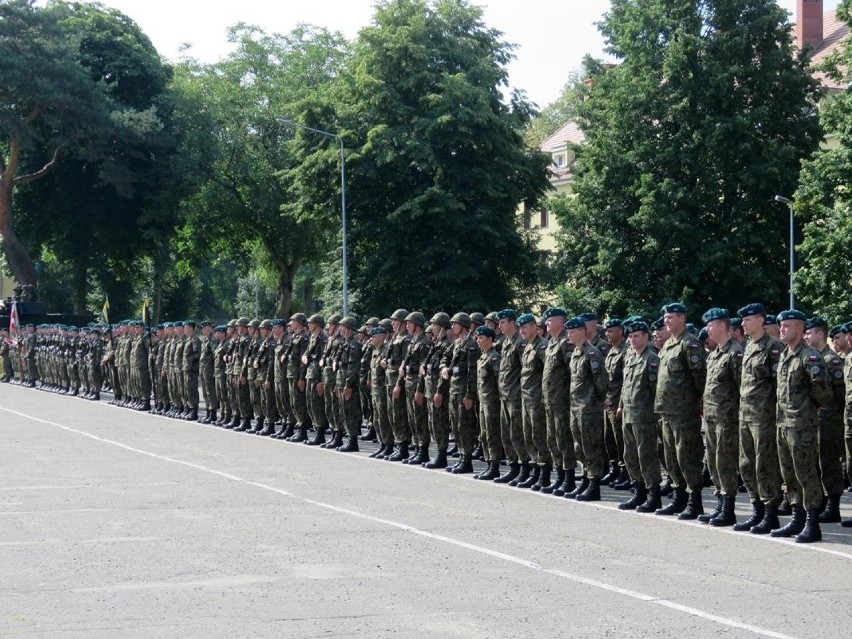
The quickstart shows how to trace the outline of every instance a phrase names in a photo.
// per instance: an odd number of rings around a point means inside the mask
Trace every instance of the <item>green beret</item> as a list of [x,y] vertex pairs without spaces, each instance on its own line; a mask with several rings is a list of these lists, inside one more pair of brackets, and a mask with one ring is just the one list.
[[642,331],[646,332],[650,332],[648,324],[642,319],[631,322],[627,327],[627,332],[630,333]]
[[189,326],[193,328],[197,327],[196,326],[196,322],[193,320],[188,320],[184,322],[183,321],[183,326]]
[[370,332],[370,336],[385,335],[389,332],[387,330],[384,326],[378,325],[373,327]]
[[828,329],[827,321],[824,318],[817,316],[811,318],[806,321],[806,329],[808,330],[816,328],[823,328]]
[[707,340],[709,335],[707,330],[704,326],[698,333],[697,338],[701,343],[705,343]]
[[828,333],[829,337],[833,338],[839,333],[842,331],[842,325],[836,325],[832,327],[831,327]]
[[684,304],[679,302],[675,302],[663,306],[660,312],[664,315],[668,313],[669,314],[687,314],[687,308]]
[[213,322],[209,320],[205,320],[201,321],[199,326],[202,328],[210,326],[213,326]]
[[520,326],[535,322],[535,317],[530,313],[524,313],[517,318],[517,324]]
[[563,317],[567,317],[567,313],[563,308],[559,307],[553,307],[546,309],[543,315],[544,320],[559,316]]
[[624,322],[617,318],[610,318],[605,322],[604,327],[606,329],[624,327]]
[[806,315],[802,311],[795,309],[788,309],[778,314],[777,320],[779,323],[784,321],[793,320],[807,322]]
[[503,309],[497,313],[498,321],[502,319],[506,319],[514,321],[518,320],[517,319],[517,313],[515,309]]
[[771,314],[767,314],[765,317],[764,325],[777,325],[778,321],[776,315]]
[[730,314],[728,310],[723,308],[714,307],[705,312],[702,316],[702,320],[705,324],[715,320],[719,320],[730,319]]
[[738,317],[731,317],[730,319],[732,328],[733,327],[742,327],[742,318]]
[[737,314],[742,318],[755,315],[766,315],[766,311],[764,306],[760,303],[751,303],[743,307],[738,310]]
[[664,319],[665,318],[661,317],[656,320],[650,326],[652,330],[658,330],[664,327]]
[[215,327],[214,332],[219,332],[223,333],[227,332],[227,325],[219,325]]
[[697,335],[698,331],[697,327],[693,324],[691,323],[687,323],[685,327],[687,332],[694,334],[692,335]]
[[284,319],[278,318],[276,318],[272,320],[272,326],[275,327],[282,327],[286,325],[286,323]]
[[843,323],[841,330],[841,332],[847,333],[852,333],[852,322],[848,322],[844,324]]
[[585,320],[583,320],[582,316],[576,316],[569,319],[566,323],[565,328],[570,330],[577,329],[585,328]]
[[482,325],[478,327],[474,332],[476,336],[482,336],[489,337],[493,339],[496,335],[495,331],[490,327]]
[[584,323],[593,321],[597,322],[598,318],[596,313],[592,312],[584,312],[578,316]]

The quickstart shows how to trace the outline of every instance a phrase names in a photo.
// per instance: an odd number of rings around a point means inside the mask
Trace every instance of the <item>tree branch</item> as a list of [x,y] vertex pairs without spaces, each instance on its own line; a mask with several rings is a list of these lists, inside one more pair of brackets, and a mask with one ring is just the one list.
[[61,151],[64,145],[59,145],[54,151],[54,153],[50,161],[37,171],[26,175],[15,177],[12,181],[13,185],[24,184],[35,181],[43,177],[55,167],[58,162]]

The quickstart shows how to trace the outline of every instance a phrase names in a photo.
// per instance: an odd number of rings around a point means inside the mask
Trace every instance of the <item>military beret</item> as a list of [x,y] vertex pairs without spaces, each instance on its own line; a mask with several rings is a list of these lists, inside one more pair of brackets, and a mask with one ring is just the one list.
[[499,314],[495,311],[491,311],[485,315],[484,319],[495,323],[496,324],[499,320]]
[[751,303],[743,307],[738,310],[737,314],[742,318],[755,315],[766,315],[766,311],[764,306],[760,303]]
[[374,316],[375,317],[371,317],[365,322],[367,326],[374,327],[378,326],[379,322],[379,318]]
[[470,313],[470,319],[471,323],[475,323],[482,326],[485,322],[485,318],[482,313],[476,312]]
[[682,303],[678,302],[674,302],[663,306],[661,310],[662,315],[669,314],[687,314],[687,307]]
[[384,326],[378,325],[373,327],[370,332],[370,336],[383,335],[388,334],[388,330]]
[[535,322],[535,317],[530,313],[524,313],[517,318],[517,324],[520,326]]
[[852,322],[848,322],[844,324],[843,323],[841,330],[841,332],[848,333],[852,333]]
[[334,324],[336,325],[340,323],[343,318],[341,314],[335,313],[330,316],[327,320],[328,325],[329,324]]
[[321,327],[325,325],[325,321],[322,315],[314,313],[307,319],[307,323],[319,325]]
[[250,322],[249,318],[244,317],[240,317],[237,321],[237,325],[240,326],[248,326]]
[[563,308],[559,307],[552,307],[545,310],[543,315],[543,319],[547,320],[548,319],[559,316],[563,317],[567,317],[567,313]]
[[627,328],[627,333],[640,332],[650,332],[648,324],[644,320],[636,320],[630,323]]
[[287,322],[283,319],[281,318],[276,318],[272,320],[272,326],[275,327],[281,327],[285,326]]
[[224,333],[227,332],[227,325],[219,325],[215,327],[214,332],[220,332]]
[[658,330],[664,327],[664,321],[663,317],[660,317],[651,324],[651,329],[654,330]]
[[827,321],[823,317],[816,316],[806,320],[806,329],[808,330],[816,328],[823,328],[828,329]]
[[183,326],[189,326],[193,328],[197,327],[196,326],[196,322],[193,320],[188,320],[183,322]]
[[430,320],[430,324],[437,324],[445,328],[449,328],[451,324],[451,320],[449,315],[444,312],[439,312],[434,314]]
[[204,320],[200,322],[199,326],[202,328],[210,326],[213,326],[213,322],[209,320]]
[[730,319],[732,328],[733,327],[742,327],[742,318],[738,317],[731,317]]
[[290,322],[296,322],[304,326],[309,322],[305,314],[300,312],[293,314],[289,319]]
[[493,339],[496,335],[495,331],[490,327],[482,325],[484,326],[480,326],[474,331],[476,336],[482,336],[489,337]]
[[717,320],[730,319],[730,314],[728,310],[723,308],[714,307],[705,312],[702,316],[702,322],[707,323],[711,321]]
[[576,329],[585,328],[585,320],[583,320],[582,316],[576,316],[571,318],[567,321],[565,325],[566,329]]
[[[86,333],[90,333],[92,329],[90,326],[85,326],[80,329],[81,332]],[[45,326],[42,326],[42,328],[45,328]]]
[[697,338],[701,343],[705,343],[707,340],[709,336],[708,332],[706,328],[707,327],[702,327],[698,333]]
[[270,319],[265,319],[259,323],[259,328],[271,329],[273,327],[273,323]]
[[624,323],[618,318],[610,318],[605,322],[604,326],[606,329],[623,327]]
[[458,312],[451,318],[450,322],[459,324],[465,328],[470,328],[471,322],[470,316],[466,313],[462,312]]
[[764,325],[776,325],[778,322],[776,315],[772,314],[767,314],[765,317]]
[[400,308],[393,312],[391,319],[400,321],[404,321],[407,315],[408,315],[408,311]]
[[421,327],[425,327],[426,322],[425,317],[421,312],[415,311],[408,314],[405,318],[405,322],[411,322]]
[[695,335],[697,335],[698,331],[697,327],[692,323],[687,323],[685,327],[686,331]]
[[640,315],[631,315],[624,320],[623,324],[627,323],[631,323],[639,321],[645,321],[643,317]]
[[497,313],[498,320],[505,319],[516,321],[517,319],[517,313],[515,309],[503,309]]
[[598,318],[596,313],[592,312],[584,312],[578,316],[584,323],[594,321],[596,322]]
[[834,337],[839,333],[842,331],[842,325],[836,325],[832,327],[831,327],[828,333],[829,337],[833,338]]
[[777,319],[779,323],[784,321],[793,320],[807,322],[806,315],[801,311],[794,309],[789,309],[779,313]]
[[343,326],[353,331],[357,331],[358,328],[358,324],[354,317],[348,315],[340,319],[339,324],[341,326]]

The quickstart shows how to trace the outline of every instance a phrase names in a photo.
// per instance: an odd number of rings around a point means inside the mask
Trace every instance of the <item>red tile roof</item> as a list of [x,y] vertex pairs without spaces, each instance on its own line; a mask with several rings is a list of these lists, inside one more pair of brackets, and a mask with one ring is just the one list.
[[568,143],[575,144],[580,144],[586,139],[575,120],[569,120],[543,142],[540,146],[541,151],[547,153],[552,153],[564,149]]
[[[849,35],[850,29],[844,22],[839,19],[835,10],[824,13],[823,22],[823,39],[812,51],[811,64],[815,66],[821,63],[834,51],[838,49]],[[815,73],[816,77],[821,81],[824,87],[830,90],[842,90],[847,88],[848,84],[835,81],[823,73]]]

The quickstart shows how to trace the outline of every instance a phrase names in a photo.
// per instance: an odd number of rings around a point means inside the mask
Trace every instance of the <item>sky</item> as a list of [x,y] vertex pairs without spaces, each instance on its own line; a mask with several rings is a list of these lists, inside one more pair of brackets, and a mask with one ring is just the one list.
[[[268,32],[287,33],[299,23],[307,23],[342,32],[347,38],[354,39],[361,28],[371,23],[374,0],[100,0],[102,4],[118,9],[134,20],[150,38],[160,54],[170,60],[179,59],[181,44],[192,44],[191,55],[203,62],[215,62],[230,52],[225,30],[240,21],[258,26]],[[605,43],[595,25],[609,8],[609,0],[471,0],[483,9],[485,24],[504,33],[505,41],[516,44],[515,59],[509,66],[509,87],[524,90],[529,98],[540,107],[548,105],[558,97],[570,74],[581,66],[582,59],[588,53],[603,59]],[[797,0],[779,0],[779,4],[793,14]],[[835,7],[840,0],[823,0],[826,11]]]

